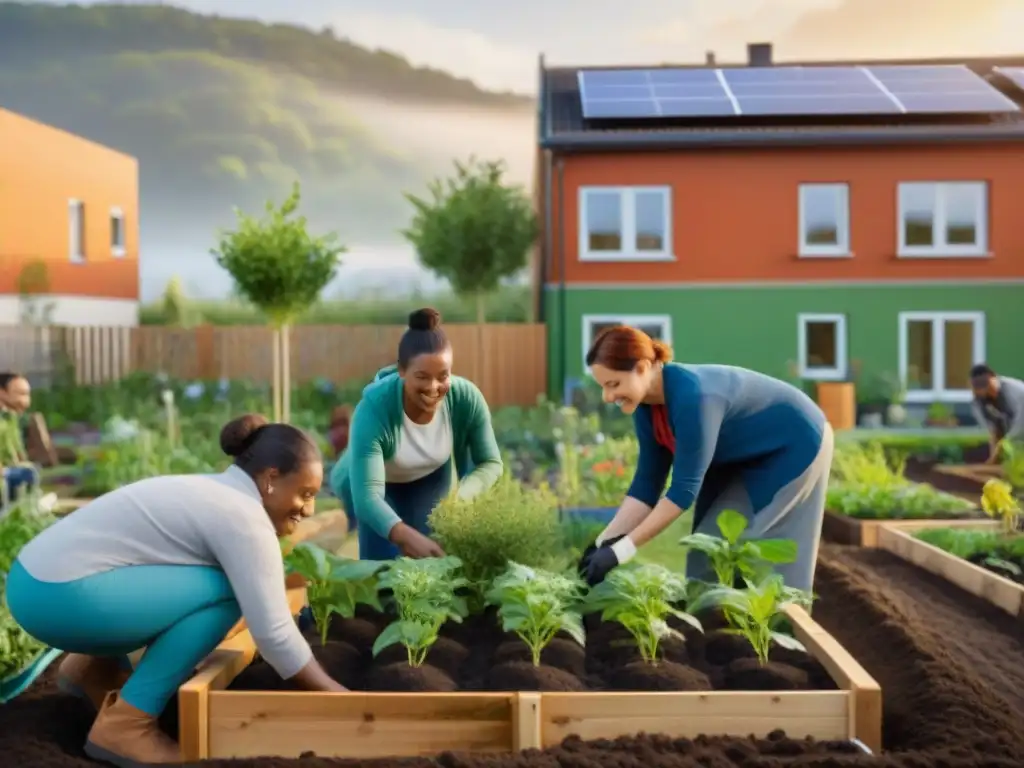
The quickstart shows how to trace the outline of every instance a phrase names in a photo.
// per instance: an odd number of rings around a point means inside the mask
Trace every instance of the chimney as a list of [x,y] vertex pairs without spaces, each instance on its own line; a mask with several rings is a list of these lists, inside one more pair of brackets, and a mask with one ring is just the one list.
[[769,67],[773,65],[773,47],[771,43],[751,43],[747,45],[748,51],[748,66],[753,67]]
[[714,51],[706,51],[705,58],[705,62],[706,66],[712,67],[716,66],[716,56]]

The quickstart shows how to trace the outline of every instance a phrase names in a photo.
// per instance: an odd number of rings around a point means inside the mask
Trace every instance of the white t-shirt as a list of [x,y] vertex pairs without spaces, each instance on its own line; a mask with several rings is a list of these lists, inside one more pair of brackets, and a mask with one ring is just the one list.
[[453,445],[451,422],[447,400],[435,413],[431,421],[426,424],[415,423],[403,410],[403,420],[395,453],[391,460],[385,462],[385,478],[387,483],[410,483],[426,477],[447,463],[452,455]]

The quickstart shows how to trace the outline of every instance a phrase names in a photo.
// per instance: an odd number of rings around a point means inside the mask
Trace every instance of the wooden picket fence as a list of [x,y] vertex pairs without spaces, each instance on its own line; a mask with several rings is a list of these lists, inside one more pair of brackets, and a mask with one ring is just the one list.
[[[183,379],[244,379],[256,382],[272,381],[271,330],[262,326],[200,326],[187,329],[160,326],[120,327],[80,326],[0,326],[0,370],[26,371],[41,386],[46,386],[65,365],[71,368],[79,385],[113,382],[139,370]],[[444,326],[454,348],[454,372],[477,383],[492,406],[533,404],[547,386],[547,342],[544,324],[454,324]],[[340,384],[357,380],[368,380],[379,368],[394,361],[404,326],[301,325],[291,329],[291,371],[294,385],[321,377]]]

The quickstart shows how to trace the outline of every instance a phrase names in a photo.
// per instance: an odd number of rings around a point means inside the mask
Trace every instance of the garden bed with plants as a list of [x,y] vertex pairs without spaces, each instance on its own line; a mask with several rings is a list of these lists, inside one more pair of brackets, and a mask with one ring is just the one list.
[[879,443],[842,445],[838,447],[833,461],[822,533],[824,540],[836,543],[872,547],[877,545],[879,528],[882,523],[893,520],[962,520],[982,517],[976,504],[961,497],[940,491],[926,484],[912,482],[905,475],[905,458],[888,454]]

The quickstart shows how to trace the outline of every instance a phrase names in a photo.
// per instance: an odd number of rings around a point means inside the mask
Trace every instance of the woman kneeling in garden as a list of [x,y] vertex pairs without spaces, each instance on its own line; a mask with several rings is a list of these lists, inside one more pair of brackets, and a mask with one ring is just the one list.
[[359,551],[361,559],[386,560],[401,554],[416,558],[444,555],[440,546],[429,537],[428,514],[449,491],[457,473],[459,497],[468,499],[495,484],[502,472],[502,464],[490,419],[488,406],[477,386],[466,379],[451,374],[453,352],[435,309],[422,309],[412,313],[398,349],[398,365],[383,369],[365,390],[353,416],[348,449],[331,473],[330,485],[347,510],[353,511],[358,521]]
[[[693,532],[717,535],[718,514],[729,508],[748,518],[747,538],[786,538],[797,542],[797,561],[775,567],[789,587],[809,591],[812,587],[833,450],[833,433],[821,409],[798,388],[753,370],[721,365],[684,365],[671,362],[671,348],[635,328],[618,325],[597,336],[585,360],[603,390],[605,402],[617,403],[625,413],[632,414],[639,445],[639,457],[632,484],[614,519],[584,556],[580,568],[591,584],[601,581],[611,569],[633,557],[638,548],[669,526],[684,510],[694,505]],[[687,576],[706,578],[707,556],[692,550],[687,553]],[[662,498],[670,472],[671,484]]]
[[[12,615],[27,632],[46,644],[70,652],[57,671],[60,687],[91,702],[99,712],[84,747],[88,756],[122,766],[181,762],[178,744],[161,732],[157,720],[171,696],[243,616],[262,656],[283,678],[311,691],[345,691],[316,662],[289,609],[279,538],[292,532],[301,519],[313,514],[315,497],[322,483],[323,467],[320,451],[307,434],[287,424],[269,424],[262,416],[246,415],[227,424],[221,432],[221,448],[235,461],[223,474],[171,476],[145,479],[102,496],[41,533],[22,550],[7,579],[7,599]],[[126,655],[143,647],[147,648],[133,673]]]

